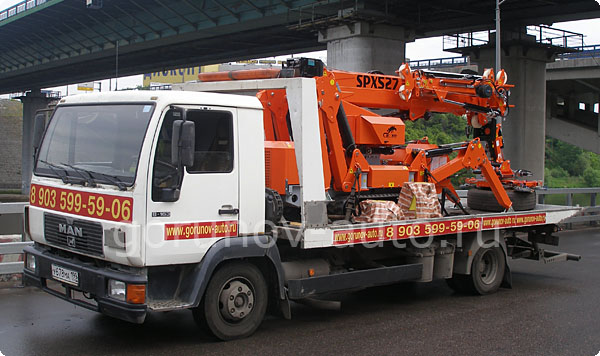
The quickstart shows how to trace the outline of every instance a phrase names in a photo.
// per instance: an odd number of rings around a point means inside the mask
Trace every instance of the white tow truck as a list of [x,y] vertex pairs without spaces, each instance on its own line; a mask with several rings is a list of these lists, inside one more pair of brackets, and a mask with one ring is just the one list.
[[[511,283],[508,257],[549,261],[578,260],[579,256],[543,250],[538,244],[558,245],[557,224],[578,212],[578,208],[540,205],[529,211],[482,212],[468,209],[468,215],[446,203],[448,215],[440,218],[370,223],[339,221],[328,217],[327,206],[331,201],[323,171],[323,156],[318,111],[319,105],[314,78],[286,78],[186,84],[172,91],[111,92],[67,97],[60,101],[47,127],[36,127],[36,162],[31,183],[30,205],[25,212],[25,232],[36,244],[25,249],[24,282],[79,306],[134,323],[143,323],[147,313],[191,308],[195,319],[219,339],[226,340],[249,336],[259,327],[267,311],[291,318],[290,301],[406,281],[425,282],[442,278],[456,291],[487,294]],[[286,91],[298,184],[286,186],[289,194],[274,201],[273,194],[265,194],[265,133],[262,102],[249,93],[280,88]],[[282,217],[284,206],[296,207],[295,219]]]

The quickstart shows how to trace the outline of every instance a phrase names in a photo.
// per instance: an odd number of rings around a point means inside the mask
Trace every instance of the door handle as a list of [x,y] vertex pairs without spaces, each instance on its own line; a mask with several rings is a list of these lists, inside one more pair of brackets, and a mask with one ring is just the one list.
[[233,208],[233,206],[231,205],[223,205],[218,211],[219,215],[235,215],[239,214],[239,209],[237,208]]

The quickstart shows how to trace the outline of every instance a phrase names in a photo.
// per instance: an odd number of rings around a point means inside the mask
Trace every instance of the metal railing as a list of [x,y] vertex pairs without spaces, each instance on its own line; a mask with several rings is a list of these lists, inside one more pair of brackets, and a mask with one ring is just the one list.
[[52,0],[25,0],[7,9],[0,12],[0,22],[8,19],[16,15],[36,7]]
[[[522,31],[503,30],[502,37],[517,40],[523,40],[535,36],[535,43],[567,48],[575,48],[584,46],[583,35],[578,33],[554,28],[542,25],[528,26]],[[490,30],[486,31],[482,31],[445,35],[443,38],[443,50],[446,51],[464,48],[481,46],[489,44],[490,40],[493,36],[494,31]]]
[[[62,98],[62,94],[61,91],[45,90],[41,90],[41,94],[47,98],[52,99],[57,99],[57,100]],[[20,99],[26,96],[28,92],[17,92],[15,93],[11,93],[9,96],[10,99]]]
[[560,54],[558,57],[558,60],[580,59],[585,58],[600,58],[600,45],[588,45],[584,46],[574,47],[574,49],[578,50],[577,52]]
[[[0,203],[0,236],[5,235],[19,235],[23,236],[23,216],[24,208],[29,204],[25,202],[19,202],[15,203]],[[16,261],[4,262],[4,255],[9,255],[22,254],[23,248],[34,243],[30,241],[18,241],[16,242],[4,242],[0,243],[0,275],[22,273],[23,269],[23,261]]]
[[[0,257],[3,257],[5,255],[22,254],[24,247],[34,244],[30,241],[25,242],[10,242],[0,243]],[[19,261],[5,262],[0,259],[0,275],[13,274],[17,274],[23,272],[24,261]]]
[[409,61],[409,66],[413,69],[439,68],[444,67],[465,66],[470,64],[469,57],[448,57],[444,58],[439,58],[419,60],[415,60]]
[[565,206],[573,206],[574,196],[576,194],[590,194],[589,206],[584,206],[580,215],[568,218],[565,222],[569,224],[576,223],[589,222],[593,225],[595,225],[596,221],[600,220],[600,207],[596,207],[596,200],[597,196],[600,192],[600,187],[593,187],[589,188],[546,188],[537,190],[538,197],[538,201],[540,204],[544,204],[546,195],[565,195]]

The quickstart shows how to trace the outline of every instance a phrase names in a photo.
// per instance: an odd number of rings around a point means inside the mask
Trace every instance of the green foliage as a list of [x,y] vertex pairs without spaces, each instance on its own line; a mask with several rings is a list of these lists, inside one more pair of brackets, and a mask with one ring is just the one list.
[[600,187],[600,156],[592,152],[585,151],[577,147],[555,139],[546,138],[546,166],[544,179],[546,187],[555,188],[599,187]]
[[[546,138],[545,185],[552,188],[587,187],[600,187],[600,155],[585,151],[577,147],[552,138]],[[465,134],[466,123],[464,119],[451,114],[434,114],[431,119],[427,121],[422,119],[413,122],[405,121],[405,131],[406,141],[421,139],[427,136],[430,143],[439,145],[469,140]],[[450,179],[456,187],[464,183],[464,179],[473,175],[467,170],[463,170]]]
[[583,150],[577,147],[555,139],[548,138],[546,141],[546,165],[552,168],[560,167],[568,172],[569,175],[574,176],[581,176],[589,164],[588,160],[585,156]]
[[[439,145],[459,142],[463,142],[468,140],[465,133],[466,124],[465,120],[461,117],[456,116],[452,114],[435,114],[428,120],[421,119],[413,122],[409,121],[405,121],[405,137],[406,141],[417,140],[427,137],[430,143]],[[452,184],[457,187],[464,183],[465,179],[474,175],[468,170],[464,169],[460,171],[451,178]],[[450,158],[453,158],[457,155],[453,154]]]
[[421,139],[424,137],[428,137],[430,143],[439,144],[437,145],[464,141],[468,139],[465,134],[466,121],[462,118],[451,114],[435,114],[428,120],[421,119],[413,122],[409,121],[405,121],[405,133],[406,141]]
[[593,187],[599,187],[600,185],[600,170],[595,169],[590,166],[590,167],[586,168],[583,174],[583,177],[584,181],[588,186]]

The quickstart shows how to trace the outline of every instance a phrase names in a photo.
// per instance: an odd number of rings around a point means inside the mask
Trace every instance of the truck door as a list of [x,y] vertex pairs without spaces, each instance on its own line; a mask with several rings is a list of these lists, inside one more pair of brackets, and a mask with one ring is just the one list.
[[181,108],[173,108],[165,111],[151,160],[148,195],[148,236],[146,244],[146,264],[181,263],[199,262],[205,251],[217,240],[226,237],[237,236],[239,211],[237,143],[237,110],[230,108],[190,107],[186,108],[186,119],[195,123],[195,153],[193,166],[185,168],[179,198],[173,202],[166,202],[161,196],[161,188],[173,186],[178,178],[177,172],[171,164],[171,136],[173,121],[181,118]]

